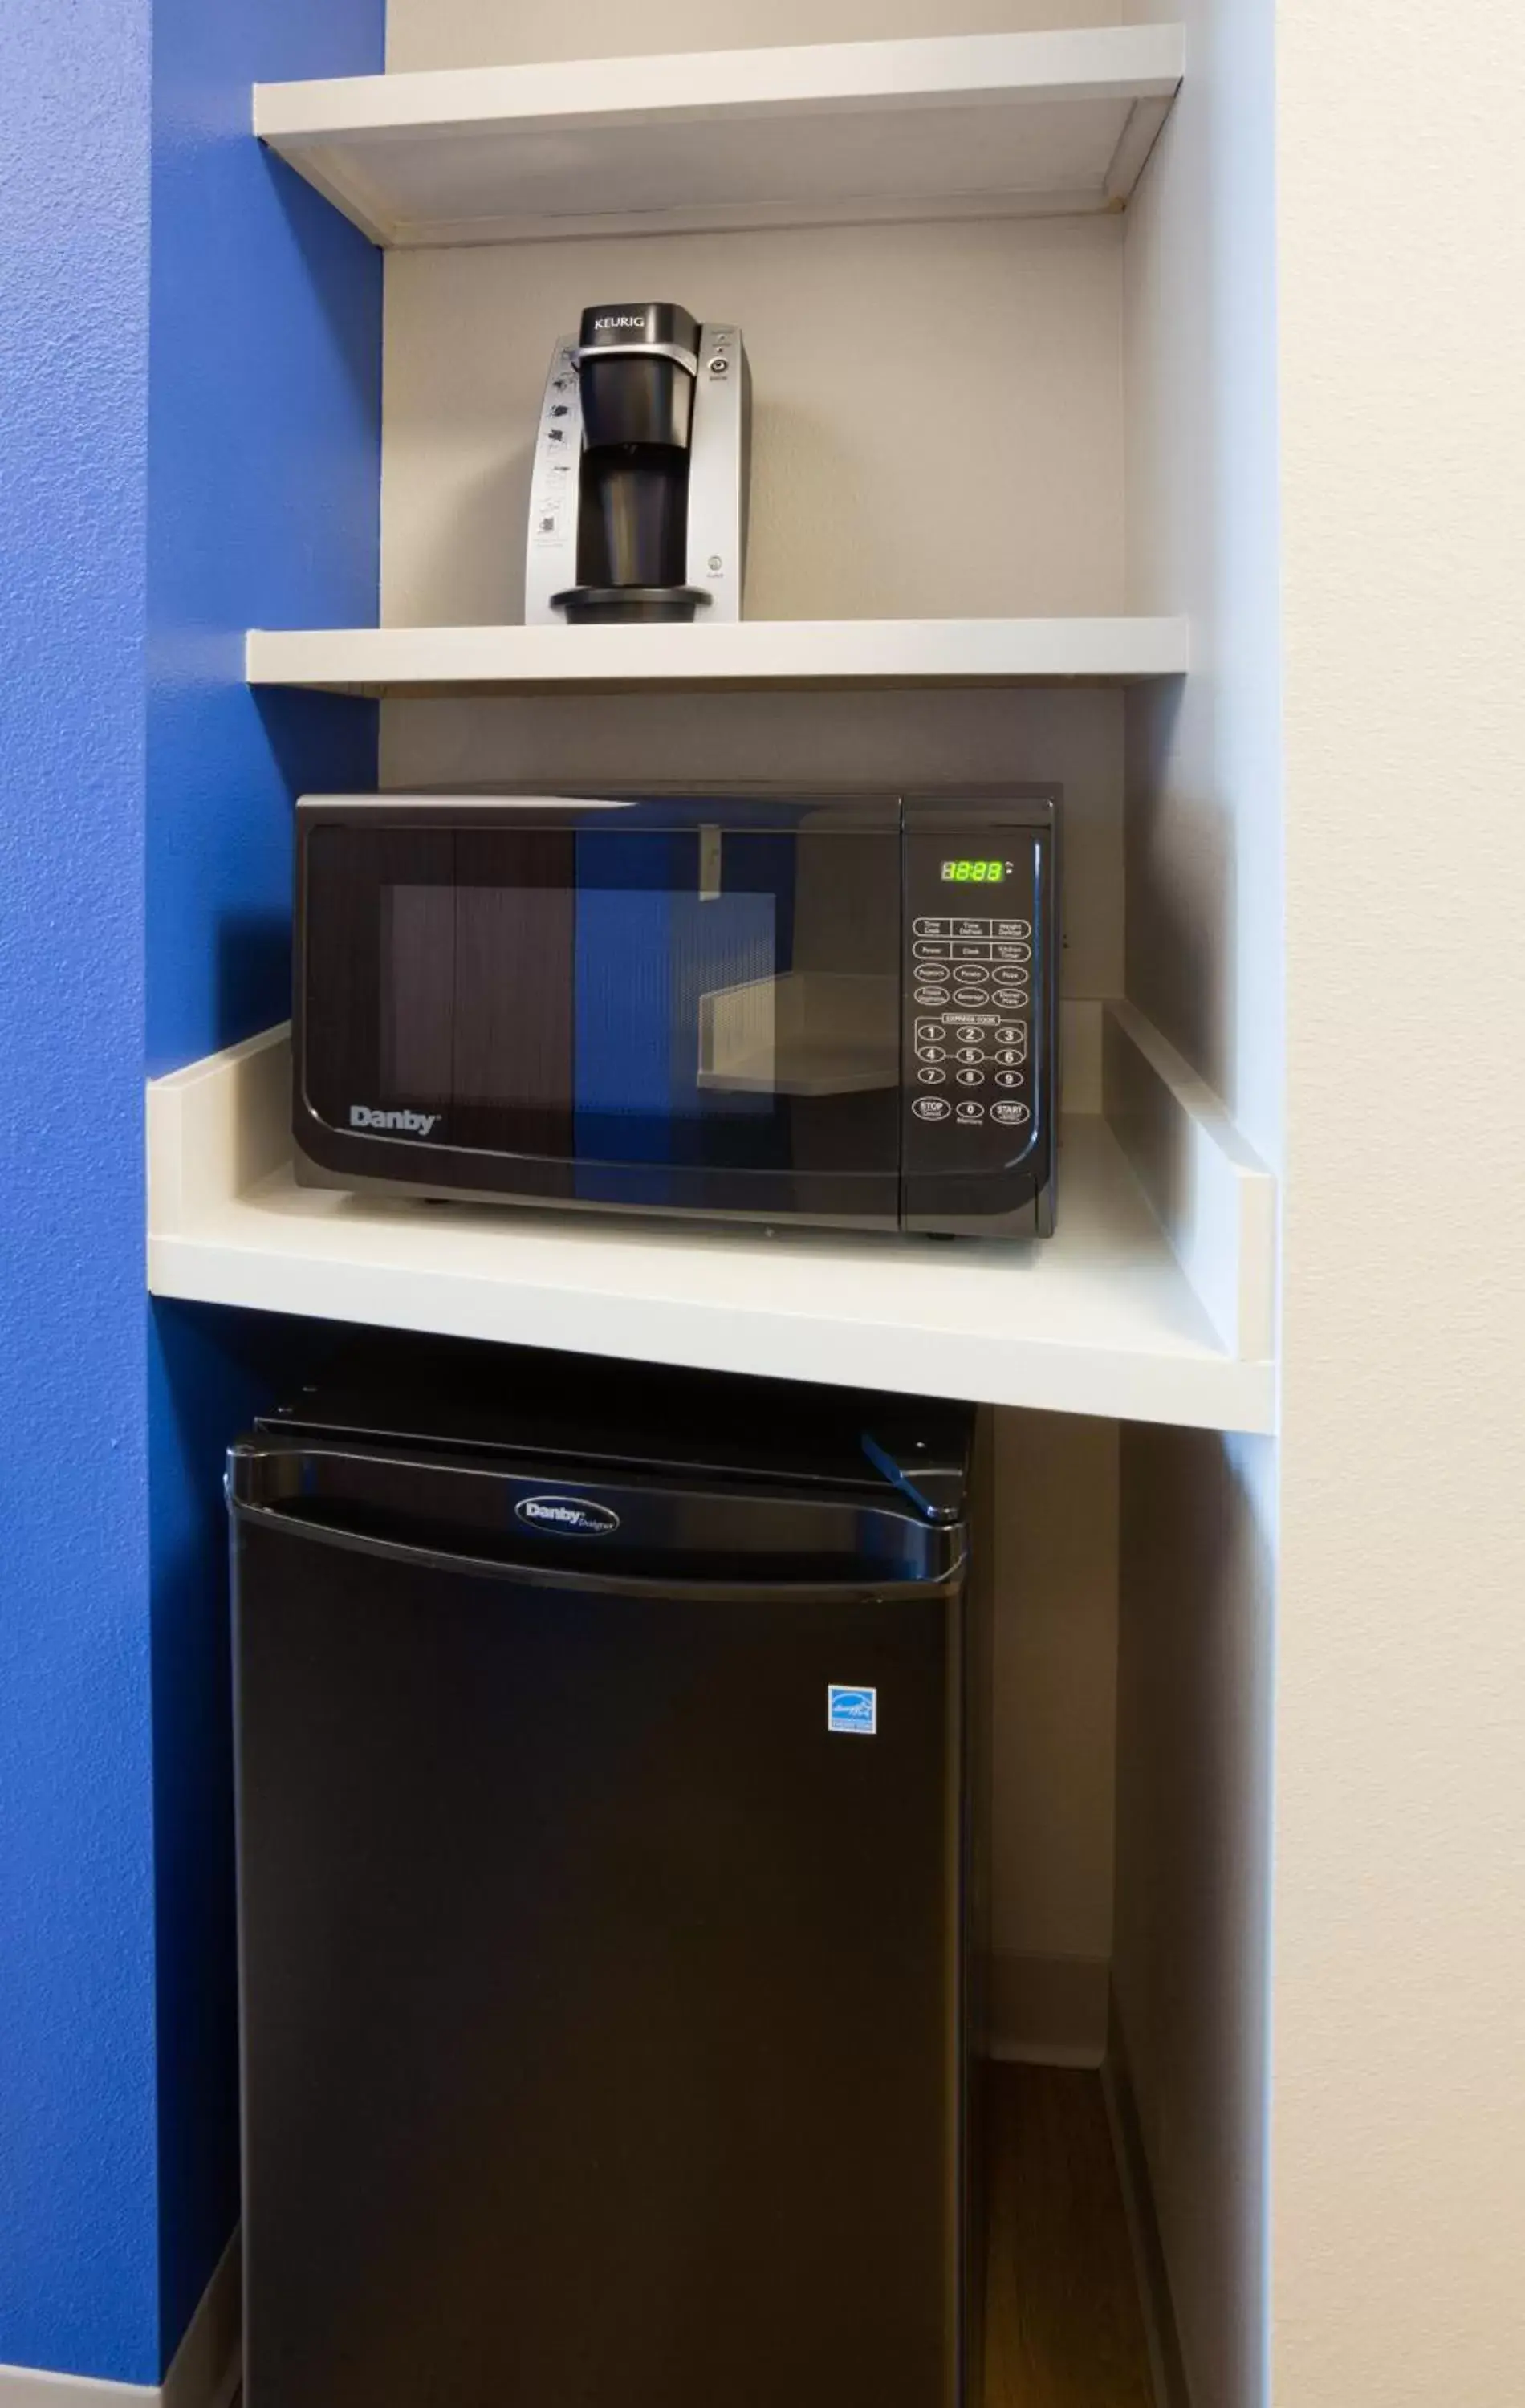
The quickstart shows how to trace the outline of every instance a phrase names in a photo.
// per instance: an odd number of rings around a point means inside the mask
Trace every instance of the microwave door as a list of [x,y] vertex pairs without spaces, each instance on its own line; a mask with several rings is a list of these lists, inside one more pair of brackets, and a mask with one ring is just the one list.
[[537,1130],[538,1144],[564,1149],[572,1082],[572,1011],[568,977],[573,915],[568,889],[453,882],[450,885],[395,883],[383,891],[382,1082],[386,1093],[407,1099],[554,1118],[555,1127]]
[[703,996],[720,986],[764,983],[774,976],[789,924],[791,838],[780,837],[773,859],[753,859],[749,877],[719,888],[708,864],[713,841],[696,829],[662,832],[592,828],[579,838],[576,965],[576,1137],[578,1194],[589,1201],[681,1209],[698,1196],[717,1211],[727,1182],[787,1168],[787,1150],[770,1092],[715,1096],[702,1084],[700,1032]]
[[661,824],[655,805],[552,827],[454,824],[432,828],[318,827],[308,832],[303,1146],[316,1162],[441,1193],[493,1194],[612,1207],[894,1225],[899,1203],[899,835],[894,825],[843,828],[799,809]]
[[[620,1171],[641,1141],[649,1165],[639,1200],[680,1205],[697,1193],[710,1211],[814,1211],[822,1217],[891,1222],[895,1209],[899,1061],[899,849],[894,831],[845,832],[803,813],[781,827],[701,824],[669,839],[658,882],[650,839],[610,827],[580,838],[578,1060],[579,1193],[608,1201],[631,1193]],[[642,847],[636,894],[620,881],[631,845]],[[621,1140],[614,1127],[622,1095],[632,1123]]]
[[302,1078],[297,1135],[307,1154],[323,1167],[448,1191],[471,1186],[470,1164],[518,1155],[546,1167],[536,1193],[570,1197],[573,1151],[572,834],[557,829],[465,831],[455,828],[356,824],[321,824],[306,832],[301,883],[298,1052]]

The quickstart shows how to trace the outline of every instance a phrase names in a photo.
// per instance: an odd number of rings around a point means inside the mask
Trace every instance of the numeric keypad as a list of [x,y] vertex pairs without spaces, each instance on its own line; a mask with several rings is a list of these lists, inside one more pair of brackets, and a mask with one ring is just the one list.
[[[1032,1108],[1027,1099],[1032,939],[1031,923],[1014,915],[974,916],[945,913],[917,916],[913,923],[910,969],[917,1015],[913,1022],[914,1075],[910,1108],[922,1123],[947,1121],[949,1130],[994,1125],[1011,1131],[1029,1121]],[[957,1102],[952,1105],[926,1093],[951,1085]],[[998,1098],[987,1105],[979,1092],[994,1087]],[[958,1147],[951,1134],[937,1144]]]

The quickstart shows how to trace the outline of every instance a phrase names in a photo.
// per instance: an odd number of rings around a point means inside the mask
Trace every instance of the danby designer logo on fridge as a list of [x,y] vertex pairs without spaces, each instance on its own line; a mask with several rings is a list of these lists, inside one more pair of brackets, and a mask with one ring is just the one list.
[[828,1684],[827,1721],[828,1732],[844,1734],[875,1735],[877,1727],[877,1689],[872,1687]]
[[607,1536],[620,1528],[620,1516],[611,1509],[597,1502],[560,1495],[542,1495],[521,1498],[514,1507],[516,1517],[526,1526],[558,1534],[581,1536]]

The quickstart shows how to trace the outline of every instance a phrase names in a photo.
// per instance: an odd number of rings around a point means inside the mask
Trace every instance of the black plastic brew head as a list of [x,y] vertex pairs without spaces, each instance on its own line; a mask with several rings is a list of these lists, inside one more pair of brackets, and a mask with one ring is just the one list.
[[690,437],[699,329],[689,311],[670,303],[597,305],[583,311],[578,353],[585,443],[590,450],[631,444],[686,450]]
[[697,371],[699,332],[698,322],[681,305],[647,302],[596,305],[582,311],[578,355],[604,350],[629,351],[632,347],[665,346],[685,355],[692,371]]

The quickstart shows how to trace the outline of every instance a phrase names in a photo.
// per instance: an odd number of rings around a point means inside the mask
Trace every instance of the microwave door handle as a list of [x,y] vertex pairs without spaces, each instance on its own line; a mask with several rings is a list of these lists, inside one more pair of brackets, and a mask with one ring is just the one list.
[[368,1534],[307,1519],[296,1512],[234,1499],[230,1508],[235,1518],[309,1541],[422,1570],[508,1580],[517,1584],[568,1592],[715,1604],[758,1602],[776,1597],[798,1602],[828,1604],[920,1599],[957,1587],[964,1573],[964,1555],[925,1581],[879,1581],[859,1576],[834,1581],[799,1581],[784,1574],[745,1583],[626,1573],[599,1573],[536,1562],[484,1556]]

